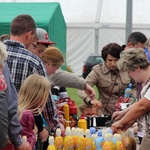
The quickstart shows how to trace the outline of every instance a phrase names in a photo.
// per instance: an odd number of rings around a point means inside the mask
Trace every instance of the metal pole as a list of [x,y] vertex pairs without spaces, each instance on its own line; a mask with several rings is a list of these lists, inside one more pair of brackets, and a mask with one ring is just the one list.
[[132,8],[133,0],[127,0],[126,14],[126,42],[127,44],[127,40],[129,36],[132,32]]

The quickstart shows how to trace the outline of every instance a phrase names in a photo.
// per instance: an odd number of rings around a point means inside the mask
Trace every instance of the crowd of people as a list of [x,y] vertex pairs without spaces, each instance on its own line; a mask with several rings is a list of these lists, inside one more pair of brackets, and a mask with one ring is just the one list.
[[[62,52],[55,45],[56,43],[49,40],[48,34],[43,28],[37,28],[34,20],[30,15],[22,14],[15,17],[12,21],[10,28],[10,35],[4,34],[0,36],[0,102],[0,143],[0,149],[5,149],[11,147],[17,150],[46,150],[48,144],[47,140],[49,135],[55,133],[56,129],[60,127],[62,136],[65,134],[65,128],[58,111],[55,101],[68,97],[66,87],[78,88],[78,95],[80,96],[84,104],[78,108],[86,116],[90,116],[94,115],[99,116],[104,114],[111,116],[115,123],[113,123],[111,127],[114,132],[127,129],[137,122],[138,126],[137,134],[141,142],[140,150],[144,150],[148,149],[150,138],[150,117],[149,113],[150,107],[150,96],[149,92],[150,82],[150,68],[149,64],[150,54],[150,41],[142,32],[133,32],[129,37],[126,45],[121,46],[117,43],[109,43],[103,47],[101,51],[104,62],[93,67],[88,76],[84,79],[72,73],[62,70],[61,67],[65,61]],[[132,86],[132,92],[129,99],[136,99],[136,101],[127,108],[121,111],[116,112],[115,105],[119,98],[124,96],[124,92],[130,83]],[[96,86],[98,93],[98,99],[96,99],[96,94],[92,86]],[[27,141],[23,141],[21,137],[25,135],[27,136]]]

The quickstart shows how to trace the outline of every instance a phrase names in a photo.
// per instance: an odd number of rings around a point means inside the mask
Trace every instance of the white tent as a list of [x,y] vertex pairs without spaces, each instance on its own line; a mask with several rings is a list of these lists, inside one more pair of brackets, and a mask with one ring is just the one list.
[[[67,26],[67,55],[66,57],[67,63],[73,70],[77,75],[81,75],[82,71],[83,61],[86,60],[87,56],[93,53],[97,52],[101,52],[102,47],[111,42],[116,42],[121,45],[125,44],[126,22],[126,4],[127,0],[38,0],[0,0],[0,1],[5,2],[38,2],[42,1],[43,2],[60,2],[62,10]],[[133,0],[133,31],[140,31],[144,33],[148,37],[150,37],[150,30],[149,24],[150,26],[149,12],[150,0]]]

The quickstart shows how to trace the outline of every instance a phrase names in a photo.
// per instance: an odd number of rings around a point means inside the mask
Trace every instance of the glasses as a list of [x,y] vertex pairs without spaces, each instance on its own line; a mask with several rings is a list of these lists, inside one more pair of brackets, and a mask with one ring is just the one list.
[[31,43],[34,49],[38,48],[36,47],[38,46],[33,43]]

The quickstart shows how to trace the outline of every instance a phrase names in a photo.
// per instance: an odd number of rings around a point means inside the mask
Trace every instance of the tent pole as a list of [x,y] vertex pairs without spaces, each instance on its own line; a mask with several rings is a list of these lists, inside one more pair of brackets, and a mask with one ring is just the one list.
[[132,32],[132,8],[133,0],[127,0],[126,14],[126,38],[125,39],[127,44],[127,40],[129,36]]

